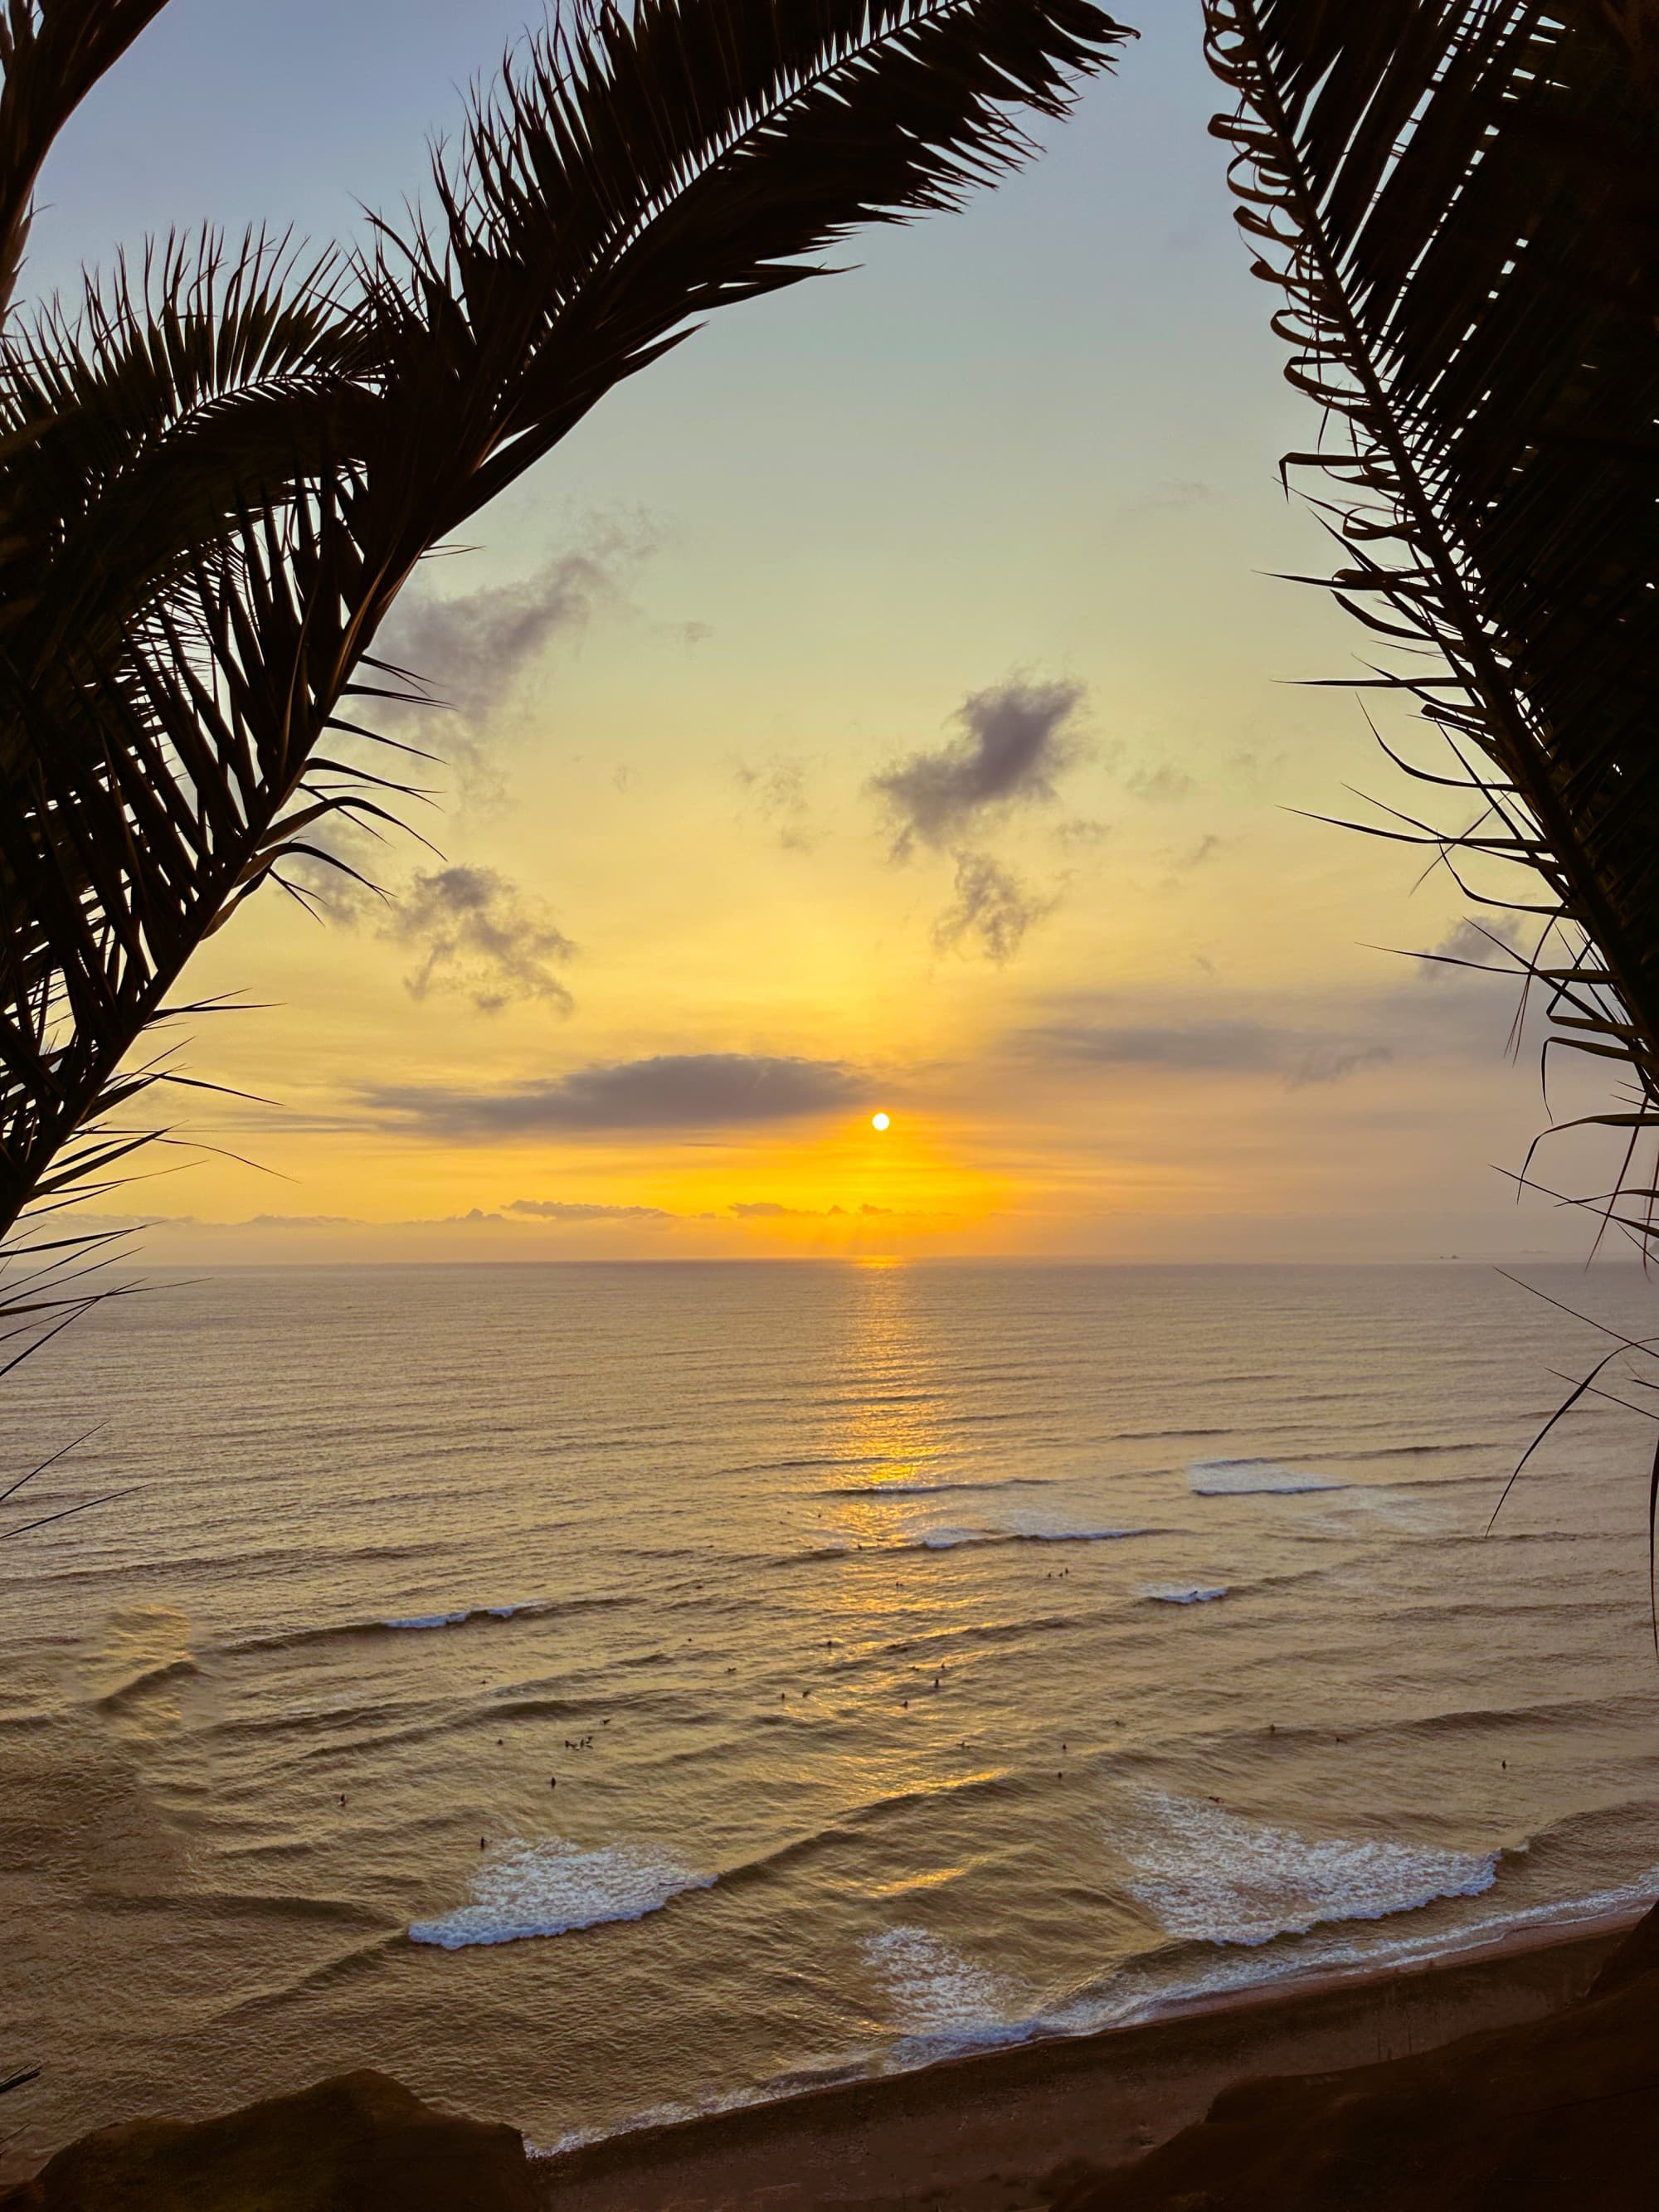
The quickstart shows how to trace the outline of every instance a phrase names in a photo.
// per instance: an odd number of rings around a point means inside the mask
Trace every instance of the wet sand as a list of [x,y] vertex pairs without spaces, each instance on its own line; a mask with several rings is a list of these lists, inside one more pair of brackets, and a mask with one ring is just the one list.
[[1435,1960],[1374,1975],[1304,1979],[1173,2009],[1148,2022],[950,2061],[917,2072],[842,2085],[738,2112],[635,2132],[537,2163],[543,2201],[562,2212],[1006,2212],[1047,2204],[1063,2184],[1139,2154],[1200,2118],[1222,2087],[1251,2075],[1334,2070],[1428,2050],[1476,2031],[1534,2021],[1580,1996],[1612,1948],[1641,1915],[1636,1912],[1522,1932]]

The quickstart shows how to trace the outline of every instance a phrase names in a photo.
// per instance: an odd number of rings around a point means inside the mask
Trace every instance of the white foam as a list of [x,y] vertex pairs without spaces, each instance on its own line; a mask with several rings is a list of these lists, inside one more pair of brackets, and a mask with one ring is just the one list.
[[892,2023],[910,2036],[991,2039],[1006,2035],[1012,1994],[1000,1977],[974,1964],[954,1948],[918,1925],[906,1924],[891,1928],[866,1941],[865,1958],[884,1983]]
[[1377,1919],[1416,1910],[1443,1898],[1477,1896],[1494,1886],[1500,1853],[1467,1853],[1427,1844],[1378,1839],[1310,1838],[1243,1818],[1210,1804],[1152,1793],[1139,1802],[1117,1842],[1132,1858],[1133,1871],[1126,1887],[1172,1936],[1250,1947],[1333,1922]]
[[462,1624],[471,1620],[482,1618],[507,1619],[520,1613],[543,1610],[538,1601],[529,1601],[513,1604],[466,1607],[447,1612],[386,1620],[381,1625],[390,1630],[429,1630]]
[[1143,1597],[1151,1601],[1186,1606],[1209,1602],[1226,1597],[1231,1586],[1166,1585],[1145,1588],[1140,1594]]
[[683,1892],[714,1886],[716,1876],[695,1872],[675,1860],[635,1846],[618,1844],[586,1850],[556,1838],[536,1844],[514,1842],[488,1859],[470,1881],[471,1902],[435,1920],[412,1923],[408,1930],[411,1941],[452,1949],[564,1934],[610,1922],[635,1920],[658,1910]]
[[1299,1473],[1273,1461],[1259,1458],[1197,1461],[1188,1466],[1188,1480],[1193,1494],[1201,1497],[1311,1494],[1349,1487],[1334,1477],[1313,1472]]
[[994,1545],[1030,1541],[1062,1543],[1079,1543],[1126,1540],[1152,1533],[1144,1528],[1122,1527],[1108,1528],[1051,1525],[1027,1522],[996,1528],[973,1529],[951,1527],[922,1530],[914,1540],[927,1549],[950,1549],[969,1545]]

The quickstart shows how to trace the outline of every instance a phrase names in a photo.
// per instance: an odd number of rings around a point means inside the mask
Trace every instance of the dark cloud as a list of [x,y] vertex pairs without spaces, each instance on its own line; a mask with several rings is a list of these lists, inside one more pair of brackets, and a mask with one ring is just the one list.
[[678,1218],[662,1208],[642,1206],[519,1199],[510,1202],[504,1210],[510,1215],[567,1223],[627,1220],[669,1221]]
[[570,960],[576,949],[547,916],[522,898],[514,885],[491,869],[456,866],[414,876],[406,891],[391,906],[380,933],[416,951],[419,963],[404,980],[411,996],[420,1001],[436,990],[468,995],[478,1010],[490,1013],[514,1001],[540,1000],[568,1013],[574,1002],[552,966]]
[[1292,1089],[1336,1082],[1365,1067],[1388,1063],[1395,1055],[1390,1045],[1332,1036],[1255,1021],[1216,1019],[1172,1024],[1062,1023],[1028,1030],[1018,1042],[1024,1050],[1043,1060],[1076,1066],[1152,1067],[1197,1073],[1262,1073],[1273,1075]]
[[933,939],[937,951],[948,951],[972,945],[996,964],[1004,964],[1015,955],[1031,925],[1051,909],[1054,901],[1038,896],[988,854],[963,851],[956,856],[954,896],[933,924]]
[[962,737],[938,750],[920,752],[876,775],[870,783],[893,822],[893,856],[907,859],[918,842],[939,849],[951,848],[975,824],[1023,804],[1053,802],[1056,778],[1081,755],[1074,722],[1085,695],[1083,685],[1071,681],[1036,684],[1016,681],[970,696],[952,718],[962,726]]
[[501,1137],[542,1131],[595,1133],[638,1129],[684,1129],[741,1126],[802,1118],[866,1103],[872,1091],[863,1074],[843,1063],[756,1054],[673,1054],[586,1067],[559,1079],[506,1091],[473,1091],[413,1085],[375,1086],[362,1093],[364,1103],[378,1115],[398,1126],[445,1136]]

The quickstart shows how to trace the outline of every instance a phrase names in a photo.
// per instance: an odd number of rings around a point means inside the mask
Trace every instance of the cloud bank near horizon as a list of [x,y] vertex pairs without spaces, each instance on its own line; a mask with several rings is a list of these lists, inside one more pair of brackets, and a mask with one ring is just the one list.
[[736,1127],[807,1118],[855,1109],[875,1096],[872,1080],[847,1062],[745,1053],[665,1054],[631,1061],[594,1064],[552,1079],[502,1090],[467,1090],[431,1085],[374,1085],[359,1093],[361,1102],[383,1126],[444,1137],[486,1139],[559,1133],[580,1135]]

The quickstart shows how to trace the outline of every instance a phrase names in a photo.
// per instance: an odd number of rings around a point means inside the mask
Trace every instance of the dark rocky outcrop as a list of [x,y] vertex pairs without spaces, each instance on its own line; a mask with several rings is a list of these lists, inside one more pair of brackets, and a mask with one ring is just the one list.
[[384,2075],[365,2070],[331,2079],[296,2094],[266,2100],[199,2124],[144,2119],[94,2131],[57,2154],[33,2179],[0,2196],[0,2212],[532,2212],[536,2201],[522,2142],[515,2130],[439,2112]]
[[1652,2212],[1659,2204],[1659,1907],[1613,1954],[1583,2001],[1537,2022],[1480,2033],[1417,2056],[1339,2073],[1243,2081],[1218,2095],[1206,2117],[1139,2160],[1057,2193],[1055,2212]]

